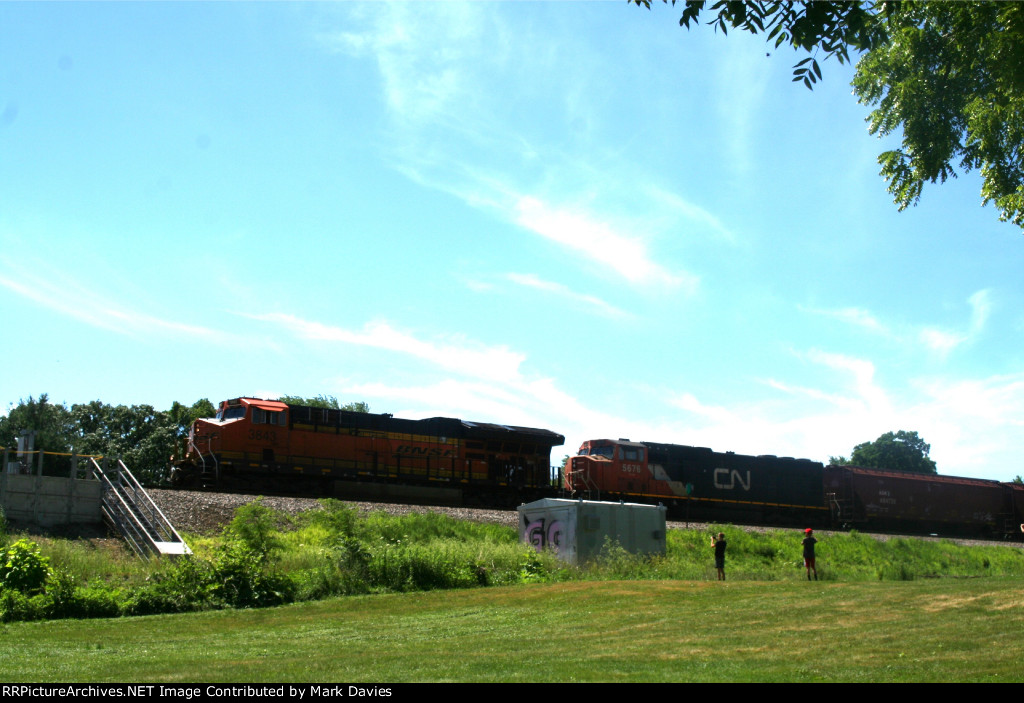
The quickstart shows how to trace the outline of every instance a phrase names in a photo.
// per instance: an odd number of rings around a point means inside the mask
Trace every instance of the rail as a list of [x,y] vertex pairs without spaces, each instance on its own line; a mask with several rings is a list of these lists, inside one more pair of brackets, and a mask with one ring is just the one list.
[[107,460],[102,465],[93,458],[89,458],[93,472],[103,485],[103,497],[101,503],[102,514],[106,522],[121,534],[129,545],[140,557],[149,558],[154,556],[190,554],[191,550],[163,513],[121,460],[117,460],[113,470],[106,468]]

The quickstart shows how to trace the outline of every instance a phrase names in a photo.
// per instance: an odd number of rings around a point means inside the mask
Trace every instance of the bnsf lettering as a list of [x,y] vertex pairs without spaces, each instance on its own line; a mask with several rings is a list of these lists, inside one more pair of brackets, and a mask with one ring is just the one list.
[[737,470],[729,470],[725,468],[718,468],[714,470],[713,478],[715,488],[726,490],[731,490],[735,488],[737,484],[745,491],[750,491],[750,472],[746,470],[745,477]]
[[407,454],[419,456],[450,457],[455,456],[455,453],[450,449],[430,448],[405,445],[401,445],[396,448],[396,453],[401,454]]

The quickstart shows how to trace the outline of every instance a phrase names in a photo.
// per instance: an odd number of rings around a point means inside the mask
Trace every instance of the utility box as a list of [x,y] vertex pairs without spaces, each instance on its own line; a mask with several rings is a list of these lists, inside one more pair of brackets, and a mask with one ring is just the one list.
[[518,507],[520,540],[530,544],[540,551],[546,548],[554,549],[560,558],[570,563],[581,563],[596,558],[609,540],[616,543],[628,552],[635,554],[664,554],[666,549],[666,507],[632,503],[588,501],[563,499],[543,499]]

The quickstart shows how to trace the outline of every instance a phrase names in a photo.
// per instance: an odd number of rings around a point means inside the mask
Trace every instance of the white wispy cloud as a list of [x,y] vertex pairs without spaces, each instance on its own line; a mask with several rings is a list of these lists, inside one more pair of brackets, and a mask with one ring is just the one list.
[[887,416],[891,414],[891,404],[884,389],[876,382],[875,375],[876,369],[873,362],[843,354],[831,353],[813,349],[806,353],[806,358],[814,363],[819,364],[843,373],[849,377],[855,400],[861,404],[864,410],[879,416]]
[[991,289],[984,289],[976,292],[967,299],[970,310],[969,319],[963,329],[959,330],[929,325],[915,325],[888,323],[879,320],[877,316],[865,309],[852,307],[832,309],[811,308],[800,306],[801,310],[815,314],[829,317],[889,339],[906,342],[915,341],[930,351],[941,356],[947,355],[958,347],[971,343],[982,333],[992,312]]
[[862,405],[857,399],[841,393],[787,383],[774,379],[767,379],[764,383],[770,387],[792,396],[797,396],[820,401],[832,406],[853,410],[858,409]]
[[971,311],[969,321],[965,330],[961,331],[952,331],[935,327],[926,327],[919,331],[919,338],[927,348],[942,355],[947,354],[957,347],[970,343],[982,333],[990,316],[992,306],[990,289],[983,289],[971,295],[967,301]]
[[771,64],[764,60],[760,51],[746,51],[742,45],[744,38],[738,37],[739,47],[731,42],[726,53],[726,60],[720,62],[714,67],[718,84],[727,88],[716,93],[718,98],[716,108],[720,121],[729,127],[721,132],[729,137],[725,147],[729,162],[740,172],[748,172],[756,165],[751,157],[755,152],[751,143],[755,133],[755,126],[761,122],[761,108],[769,82],[768,77],[772,69]]
[[[355,397],[372,397],[403,405],[412,413],[423,415],[451,415],[456,408],[460,414],[471,413],[466,419],[495,418],[515,416],[520,417],[531,416],[533,409],[529,407],[529,396],[511,392],[502,386],[481,381],[449,378],[435,382],[419,385],[393,385],[381,382],[357,383],[343,380],[339,381],[344,392]],[[517,409],[510,412],[510,407]]]
[[1024,373],[993,376],[981,379],[921,379],[914,383],[928,399],[925,404],[935,409],[938,413],[947,414],[951,417],[972,418],[974,423],[995,427],[1024,429]]
[[683,198],[679,195],[655,186],[648,186],[645,190],[653,202],[664,204],[667,210],[661,215],[671,218],[672,223],[685,231],[694,230],[708,230],[730,243],[735,243],[737,238],[733,232],[724,224],[720,218],[704,208]]
[[48,271],[45,277],[27,272],[23,268],[16,273],[0,274],[0,286],[43,307],[76,320],[84,324],[114,333],[137,338],[193,338],[215,344],[232,344],[238,342],[234,335],[206,327],[154,316],[126,306],[88,288],[73,278],[53,270]]
[[544,280],[533,274],[522,274],[512,272],[505,275],[506,279],[521,286],[532,288],[551,293],[586,306],[593,309],[598,313],[605,316],[619,318],[627,316],[626,312],[596,296],[575,292],[565,285],[560,283]]
[[[350,7],[350,19],[365,29],[361,31],[353,27],[337,31],[325,31],[317,34],[316,39],[331,51],[347,53],[354,56],[371,56],[376,62],[383,79],[382,88],[393,118],[413,124],[418,124],[454,116],[453,103],[456,97],[466,94],[469,73],[465,42],[473,40],[480,13],[469,3],[445,3],[425,10],[413,4],[395,3],[370,8],[355,6]],[[439,37],[434,32],[438,31],[447,36]]]
[[701,402],[692,393],[685,393],[669,398],[670,404],[715,424],[735,425],[737,421],[737,414],[725,407],[707,405]]
[[875,369],[872,362],[844,355],[813,350],[800,356],[811,362],[837,372],[834,378],[825,381],[820,389],[774,379],[762,380],[761,384],[780,392],[781,396],[730,403],[707,403],[689,391],[670,395],[669,404],[687,413],[676,425],[673,441],[695,442],[722,451],[729,450],[743,453],[788,455],[824,461],[830,456],[847,451],[855,444],[875,437],[888,429],[888,425],[897,417],[888,391],[880,386],[875,378]]
[[964,334],[949,331],[936,328],[925,328],[919,331],[918,336],[919,341],[930,350],[941,355],[945,355],[968,340],[968,336]]
[[457,336],[450,336],[440,341],[424,341],[407,332],[396,330],[386,322],[378,321],[368,323],[360,330],[352,330],[305,319],[286,313],[270,313],[245,316],[255,319],[273,323],[288,329],[298,337],[311,340],[330,341],[382,349],[419,358],[445,369],[476,377],[506,382],[519,377],[519,368],[526,357],[522,354],[512,351],[503,345],[488,346]]
[[892,332],[873,314],[865,309],[852,307],[833,309],[810,308],[803,306],[799,306],[800,310],[829,317],[883,336],[891,336]]
[[690,287],[696,286],[696,278],[672,273],[652,260],[643,241],[638,237],[629,236],[617,231],[606,222],[593,219],[587,214],[566,209],[554,208],[534,197],[522,197],[516,204],[516,223],[546,238],[561,244],[595,262],[612,269],[631,282],[672,286],[686,285]]

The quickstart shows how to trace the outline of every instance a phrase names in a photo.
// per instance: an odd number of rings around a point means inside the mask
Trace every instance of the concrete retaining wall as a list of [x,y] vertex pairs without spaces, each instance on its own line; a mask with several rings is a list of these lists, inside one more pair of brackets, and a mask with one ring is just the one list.
[[0,505],[8,519],[33,523],[47,527],[75,523],[102,523],[101,508],[101,485],[99,481],[46,476],[0,473]]

